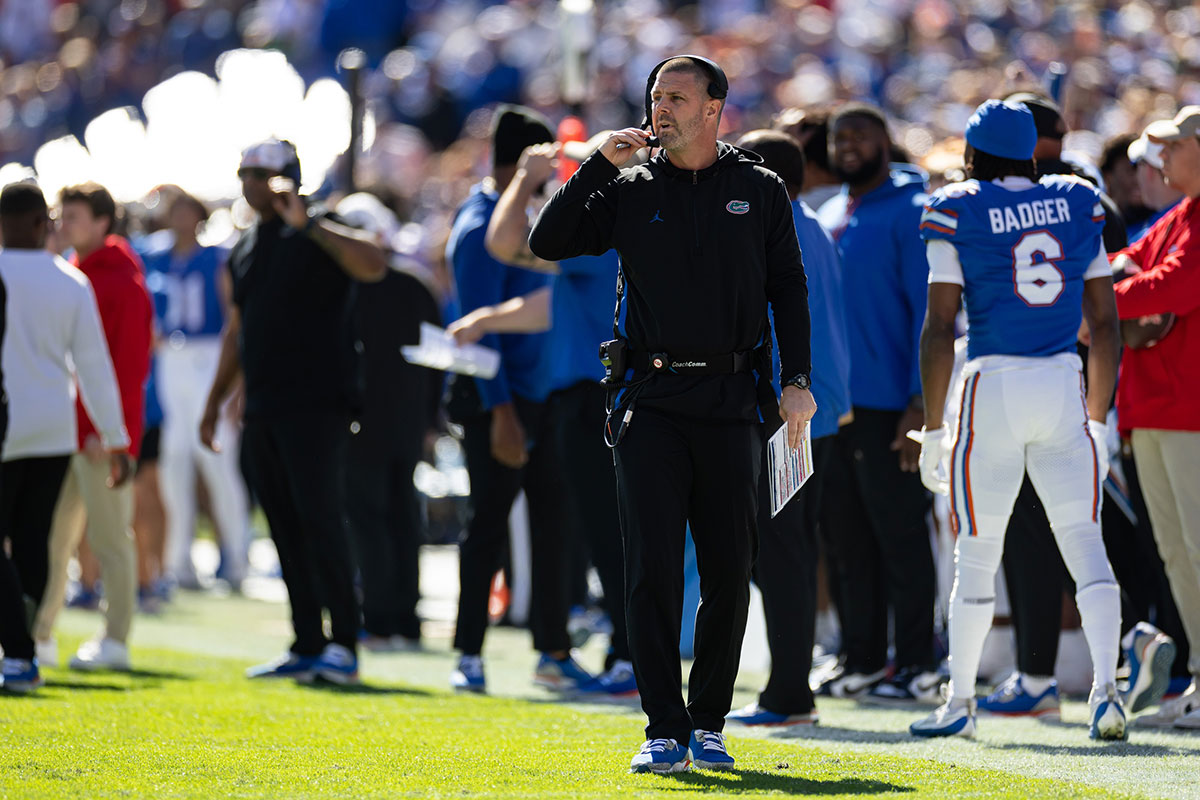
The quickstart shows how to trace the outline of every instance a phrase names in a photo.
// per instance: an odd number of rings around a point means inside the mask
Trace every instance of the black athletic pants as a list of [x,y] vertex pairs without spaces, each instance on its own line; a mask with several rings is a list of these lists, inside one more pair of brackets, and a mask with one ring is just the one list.
[[[618,500],[626,563],[626,609],[630,649],[643,709],[647,715],[646,738],[671,738],[686,742],[694,729],[721,731],[732,700],[748,610],[750,577],[757,547],[758,478],[761,467],[761,436],[756,424],[701,421],[639,408],[624,438],[615,449]],[[690,522],[700,580],[701,602],[696,614],[693,664],[688,682],[689,700],[685,707],[681,691],[680,635],[683,597],[683,560],[686,523]]]
[[413,474],[420,455],[420,438],[416,437],[416,447],[384,432],[373,432],[365,427],[361,434],[351,437],[347,467],[347,509],[353,548],[361,582],[363,627],[368,634],[384,637],[398,635],[414,640],[420,639],[420,623],[416,610],[419,594],[419,553],[421,521]]
[[570,640],[567,631],[569,578],[566,559],[564,490],[561,469],[544,405],[516,397],[513,401],[531,447],[527,464],[519,470],[500,465],[491,455],[491,412],[470,417],[464,424],[464,445],[471,487],[472,517],[460,546],[460,596],[454,647],[467,656],[481,653],[488,621],[488,599],[493,576],[503,564],[509,544],[508,514],[519,491],[525,489],[529,512],[532,593],[529,624],[535,649],[541,653],[570,650]]
[[[30,632],[30,621],[41,602],[47,581],[49,536],[53,512],[62,487],[70,455],[17,459],[0,464],[0,646],[7,658],[30,659],[34,658],[34,645]],[[11,555],[5,555],[5,541],[11,547]]]
[[766,442],[779,426],[773,423],[763,427],[763,460],[759,486],[759,508],[758,515],[759,549],[753,575],[762,595],[771,663],[768,681],[759,698],[759,706],[772,712],[789,715],[809,713],[816,707],[808,679],[811,670],[815,633],[818,546],[817,531],[821,505],[822,482],[833,444],[831,436],[813,441],[813,474],[792,500],[772,519],[770,515],[770,481],[766,459]]
[[267,518],[289,595],[295,639],[290,652],[304,656],[320,655],[327,642],[323,626],[323,609],[329,610],[331,641],[355,651],[360,615],[353,585],[353,569],[345,511],[345,466],[350,422],[347,416],[339,413],[303,412],[246,417],[243,445],[254,491]]
[[608,661],[630,659],[624,607],[625,589],[624,562],[612,453],[603,440],[603,427],[605,423],[605,389],[597,382],[585,382],[555,393],[550,400],[550,412],[566,480],[566,487],[575,530],[581,532],[592,562],[600,578],[604,594],[604,607],[612,621],[613,630]]
[[854,408],[854,421],[842,427],[835,438],[822,498],[837,526],[831,536],[840,592],[837,598],[843,622],[842,644],[847,672],[871,674],[886,667],[888,644],[888,611],[891,607],[894,626],[896,668],[934,669],[933,630],[936,582],[926,514],[930,501],[917,473],[901,472],[897,453],[890,449],[902,412]]
[[[1075,591],[1052,533],[1042,505],[1030,481],[1026,478],[1016,501],[1006,534],[1003,561],[1016,643],[1017,667],[1023,673],[1038,676],[1054,676],[1061,628],[1062,590]],[[1121,588],[1122,633],[1141,620],[1152,621],[1179,642],[1187,643],[1148,525],[1133,525],[1115,503],[1106,498],[1102,511],[1102,528],[1107,554]],[[1126,468],[1132,504],[1140,520],[1148,520],[1130,459]],[[1183,660],[1176,659],[1176,674],[1187,675],[1187,645],[1182,643]]]

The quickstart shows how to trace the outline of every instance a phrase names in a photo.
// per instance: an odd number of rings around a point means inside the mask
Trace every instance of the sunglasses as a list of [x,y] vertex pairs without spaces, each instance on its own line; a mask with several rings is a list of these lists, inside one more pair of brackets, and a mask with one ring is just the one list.
[[277,174],[276,172],[262,167],[246,167],[238,170],[238,177],[242,179],[250,178],[264,181]]

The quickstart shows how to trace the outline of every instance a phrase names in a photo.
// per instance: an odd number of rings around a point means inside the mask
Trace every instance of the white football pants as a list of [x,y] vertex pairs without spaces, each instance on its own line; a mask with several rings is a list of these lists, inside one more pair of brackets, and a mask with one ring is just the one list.
[[158,350],[158,392],[164,415],[160,443],[159,478],[167,525],[165,572],[181,582],[195,582],[195,569],[191,557],[191,547],[196,526],[196,469],[205,483],[215,523],[221,537],[228,580],[238,584],[246,575],[250,531],[246,491],[238,466],[238,430],[223,414],[216,431],[223,452],[215,453],[201,445],[198,430],[219,357],[221,343],[216,337],[192,338],[178,348],[166,342]]
[[[994,611],[994,576],[1000,564],[1007,524],[1026,470],[1042,502],[1057,543],[1076,586],[1076,600],[1092,656],[1095,683],[1100,686],[1115,680],[1120,628],[1119,589],[1105,552],[1100,525],[1103,477],[1088,427],[1080,359],[1074,353],[1045,358],[986,356],[969,361],[964,370],[963,392],[950,464],[951,526],[956,532],[955,581],[951,596],[949,625],[952,697],[973,697],[980,656]],[[1057,607],[1045,613],[1059,614]]]

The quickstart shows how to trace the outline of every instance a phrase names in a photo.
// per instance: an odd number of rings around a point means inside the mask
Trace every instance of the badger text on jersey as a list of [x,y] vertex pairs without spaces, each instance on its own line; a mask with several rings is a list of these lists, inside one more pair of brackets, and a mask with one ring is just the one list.
[[1058,197],[1018,203],[1010,206],[988,208],[991,231],[996,234],[1002,234],[1011,231],[1045,226],[1065,222],[1070,222],[1071,218],[1069,204],[1066,198]]

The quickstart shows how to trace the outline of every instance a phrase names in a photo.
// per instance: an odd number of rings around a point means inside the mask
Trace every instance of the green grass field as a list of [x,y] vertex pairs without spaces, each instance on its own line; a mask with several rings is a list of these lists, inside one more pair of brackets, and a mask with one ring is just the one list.
[[[252,683],[240,677],[243,667],[280,651],[287,643],[286,609],[278,604],[184,595],[160,618],[139,618],[134,639],[135,673],[85,675],[61,669],[46,671],[47,685],[33,697],[0,696],[0,798],[186,797],[277,798],[438,797],[564,797],[774,795],[957,797],[1200,797],[1200,736],[1134,731],[1128,743],[1095,744],[1087,738],[1083,703],[1068,704],[1062,724],[985,719],[977,741],[914,742],[904,731],[914,712],[863,708],[846,701],[822,702],[822,725],[793,739],[776,734],[732,735],[729,743],[740,768],[732,774],[694,772],[678,776],[628,775],[628,760],[643,736],[641,710],[629,704],[563,704],[528,683],[533,662],[525,633],[493,629],[486,654],[492,697],[457,697],[443,688],[454,659],[436,629],[424,653],[364,656],[364,687],[353,689],[303,687],[285,682]],[[93,613],[67,612],[61,624],[63,657],[99,623]],[[736,701],[748,702],[761,676],[742,676]],[[601,654],[593,648],[583,654],[594,667]]]

